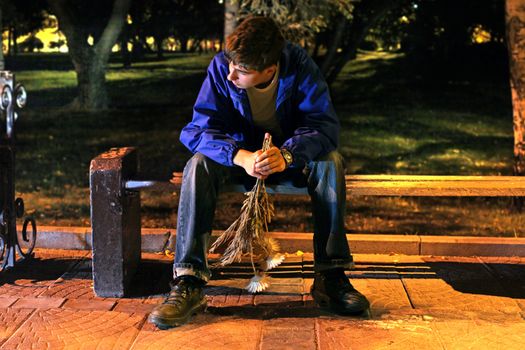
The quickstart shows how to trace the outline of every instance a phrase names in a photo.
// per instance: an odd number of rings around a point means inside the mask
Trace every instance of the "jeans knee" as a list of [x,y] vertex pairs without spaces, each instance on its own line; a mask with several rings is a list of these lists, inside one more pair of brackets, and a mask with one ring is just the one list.
[[207,170],[209,167],[208,162],[209,164],[209,160],[207,157],[200,153],[196,153],[188,160],[185,166],[184,170],[184,174],[195,173],[199,173],[203,171],[209,172]]
[[331,166],[332,164],[336,171],[340,171],[344,172],[345,170],[345,162],[343,156],[336,150],[333,151],[325,155],[320,157],[313,161],[314,164],[319,164],[319,163],[330,166]]

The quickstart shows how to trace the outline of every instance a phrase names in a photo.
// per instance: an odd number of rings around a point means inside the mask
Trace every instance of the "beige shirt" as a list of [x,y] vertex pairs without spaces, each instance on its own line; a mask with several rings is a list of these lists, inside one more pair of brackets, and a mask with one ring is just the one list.
[[268,132],[274,137],[279,137],[283,134],[276,116],[276,100],[279,83],[279,65],[277,65],[276,72],[271,82],[267,87],[260,89],[254,87],[246,89],[248,96],[252,113],[253,120],[255,125],[266,132]]

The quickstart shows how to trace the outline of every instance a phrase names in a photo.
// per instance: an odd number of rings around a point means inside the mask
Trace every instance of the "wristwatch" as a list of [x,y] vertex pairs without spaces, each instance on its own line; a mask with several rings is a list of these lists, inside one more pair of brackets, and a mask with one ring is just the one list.
[[285,161],[286,165],[286,169],[287,168],[293,163],[293,157],[290,151],[285,148],[281,148],[280,151],[282,156]]

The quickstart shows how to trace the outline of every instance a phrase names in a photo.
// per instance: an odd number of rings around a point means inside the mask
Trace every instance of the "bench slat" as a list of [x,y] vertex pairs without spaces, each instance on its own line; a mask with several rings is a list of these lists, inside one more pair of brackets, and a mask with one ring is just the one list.
[[[525,177],[505,176],[465,176],[389,175],[349,175],[345,177],[348,196],[451,196],[455,197],[476,196],[503,197],[525,196]],[[130,190],[137,190],[146,189],[156,191],[179,191],[182,180],[182,173],[175,173],[170,181],[133,180],[127,181],[125,187]],[[302,195],[307,194],[306,189],[287,185],[267,185],[267,193],[293,194]],[[245,186],[232,184],[223,189],[224,192],[246,192]]]

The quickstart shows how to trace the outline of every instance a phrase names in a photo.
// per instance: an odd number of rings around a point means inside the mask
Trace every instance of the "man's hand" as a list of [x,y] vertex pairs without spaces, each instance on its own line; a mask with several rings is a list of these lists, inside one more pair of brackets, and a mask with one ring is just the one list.
[[245,169],[246,173],[251,176],[261,179],[266,179],[268,175],[263,174],[256,170],[256,165],[255,167],[257,157],[258,157],[264,153],[260,150],[254,152],[250,152],[246,150],[240,149],[236,154],[233,160],[234,164],[240,166]]
[[280,151],[280,149],[272,145],[267,151],[261,153],[256,157],[255,162],[255,171],[260,174],[267,176],[271,174],[281,172],[286,169],[286,163]]

